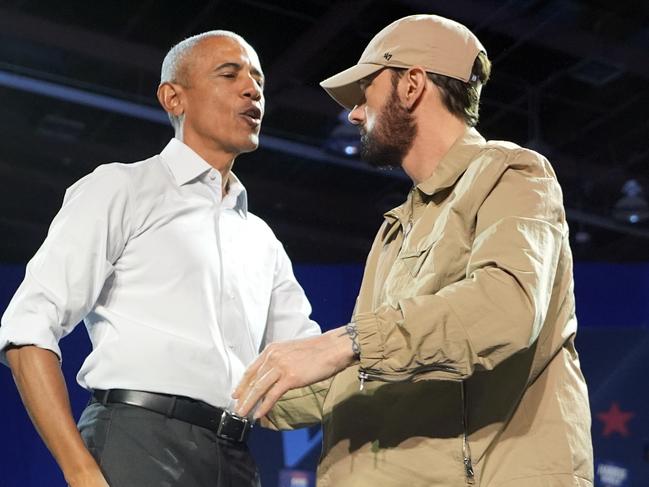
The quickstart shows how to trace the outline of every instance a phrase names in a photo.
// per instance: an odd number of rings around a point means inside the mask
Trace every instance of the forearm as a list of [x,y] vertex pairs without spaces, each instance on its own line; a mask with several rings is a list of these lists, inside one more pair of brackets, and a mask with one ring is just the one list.
[[98,471],[98,466],[86,448],[75,424],[71,410],[67,388],[62,374],[57,356],[50,351],[32,345],[7,350],[7,359],[23,402],[38,432],[58,463],[68,483],[73,485],[76,479]]

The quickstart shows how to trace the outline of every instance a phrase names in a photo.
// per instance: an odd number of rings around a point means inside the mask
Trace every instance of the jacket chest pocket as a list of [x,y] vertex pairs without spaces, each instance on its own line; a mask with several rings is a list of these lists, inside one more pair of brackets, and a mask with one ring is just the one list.
[[425,247],[420,249],[408,250],[402,251],[399,256],[398,259],[407,270],[411,277],[415,277],[418,275],[425,263],[426,263],[430,256],[433,243],[431,243]]
[[437,282],[440,286],[449,284],[465,277],[466,267],[470,250],[461,239],[450,240],[441,238],[435,238],[423,243],[419,248],[403,249],[397,257],[400,269],[399,273],[410,279],[433,281]]
[[432,262],[432,244],[418,249],[402,249],[393,262],[382,286],[381,292],[376,294],[378,299],[374,301],[374,306],[384,303],[389,303],[394,306],[398,306],[399,300],[408,298],[422,294],[429,294],[431,290],[431,284],[438,279],[433,270],[434,266]]

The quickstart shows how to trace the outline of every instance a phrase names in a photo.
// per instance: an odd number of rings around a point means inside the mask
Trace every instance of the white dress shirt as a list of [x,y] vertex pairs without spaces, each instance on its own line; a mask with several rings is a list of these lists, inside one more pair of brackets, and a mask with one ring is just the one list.
[[[8,345],[33,344],[61,355],[57,342],[83,319],[94,348],[76,376],[80,385],[89,389],[123,388],[188,396],[221,407],[232,407],[231,393],[247,367],[267,342],[320,334],[318,326],[309,319],[311,309],[283,248],[265,222],[248,212],[245,187],[231,173],[227,197],[221,198],[221,175],[181,141],[173,138],[160,155],[132,164],[104,164],[69,188],[42,246],[27,265],[26,276],[4,314],[0,331],[0,351]],[[6,363],[5,352],[0,352],[0,360]]]

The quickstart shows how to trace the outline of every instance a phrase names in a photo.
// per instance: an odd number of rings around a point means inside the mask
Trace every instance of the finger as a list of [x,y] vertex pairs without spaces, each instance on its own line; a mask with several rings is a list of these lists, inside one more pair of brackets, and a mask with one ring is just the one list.
[[286,384],[281,381],[277,381],[268,391],[261,402],[258,408],[255,412],[253,417],[256,420],[266,415],[272,408],[281,397],[286,393],[289,388]]
[[272,369],[262,375],[258,372],[258,379],[250,385],[249,389],[243,393],[244,403],[250,410],[261,399],[277,380],[281,377],[281,373],[277,369]]
[[258,370],[265,361],[265,357],[264,353],[263,353],[249,365],[239,383],[232,394],[233,398],[237,399],[241,397],[243,390],[247,389],[253,381],[257,374]]
[[242,391],[242,396],[235,405],[235,413],[240,416],[247,416],[251,412],[258,400],[258,399],[264,393],[259,389],[264,386],[258,381],[256,381],[246,390]]
[[279,379],[281,375],[279,371],[275,369],[272,369],[267,372],[256,381],[252,383],[247,391],[243,391],[243,401],[240,399],[235,408],[236,413],[240,416],[246,416],[255,405]]
[[232,394],[232,397],[236,398],[240,397],[243,390],[249,386],[254,379],[257,374],[259,368],[263,363],[264,359],[262,354],[249,365],[234,391]]
[[266,375],[270,370],[275,368],[274,359],[269,350],[267,348],[253,363],[245,373],[244,376],[248,375],[247,379],[242,378],[233,395],[234,398],[239,400],[239,403],[248,396],[250,392],[260,379]]
[[232,395],[236,399],[245,396],[245,391],[250,388],[256,379],[264,375],[266,371],[273,367],[269,364],[274,357],[273,352],[275,344],[269,344],[264,350],[248,367]]
[[246,398],[261,379],[267,376],[268,372],[275,368],[271,362],[270,357],[266,357],[264,361],[255,365],[256,373],[250,376],[244,384],[243,378],[242,380],[233,394],[233,397],[240,403]]

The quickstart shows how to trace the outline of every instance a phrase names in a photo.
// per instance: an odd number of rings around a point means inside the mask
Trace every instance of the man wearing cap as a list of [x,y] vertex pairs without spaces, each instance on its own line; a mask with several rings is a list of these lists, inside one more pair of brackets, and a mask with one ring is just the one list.
[[245,414],[260,400],[256,415],[273,428],[293,428],[323,422],[323,450],[318,471],[319,486],[451,486],[474,485],[497,487],[592,486],[593,479],[588,396],[574,344],[576,326],[571,254],[561,190],[551,165],[542,155],[508,142],[487,141],[476,131],[480,90],[489,77],[490,64],[480,41],[464,26],[436,15],[416,15],[397,20],[378,33],[367,46],[357,65],[322,82],[324,89],[350,112],[349,119],[360,128],[363,158],[374,165],[402,167],[415,185],[403,204],[387,213],[371,249],[351,323],[318,337],[271,345],[250,367],[235,392],[238,413]]
[[[251,422],[233,414],[232,390],[265,343],[320,334],[317,325],[309,319],[310,305],[294,276],[288,256],[274,234],[262,220],[247,211],[247,191],[231,171],[237,156],[257,149],[264,110],[264,75],[255,50],[241,37],[229,31],[211,31],[186,39],[172,48],[163,61],[158,98],[175,128],[175,135],[160,154],[134,164],[104,164],[69,188],[42,247],[28,264],[25,279],[4,314],[0,331],[0,360],[10,365],[27,410],[71,487],[166,487],[259,486],[259,474],[246,442]],[[75,426],[60,366],[61,352],[57,343],[83,318],[94,347],[78,374],[79,383],[91,392],[92,399]]]

